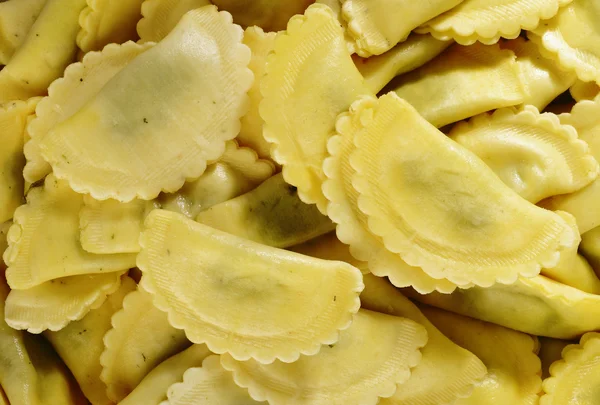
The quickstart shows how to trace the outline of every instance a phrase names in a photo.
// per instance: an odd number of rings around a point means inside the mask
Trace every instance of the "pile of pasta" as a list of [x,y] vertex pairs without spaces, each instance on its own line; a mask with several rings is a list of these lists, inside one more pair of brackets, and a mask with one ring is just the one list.
[[0,0],[0,279],[0,405],[188,405],[197,404],[226,405],[599,405],[600,395],[600,0],[75,0]]

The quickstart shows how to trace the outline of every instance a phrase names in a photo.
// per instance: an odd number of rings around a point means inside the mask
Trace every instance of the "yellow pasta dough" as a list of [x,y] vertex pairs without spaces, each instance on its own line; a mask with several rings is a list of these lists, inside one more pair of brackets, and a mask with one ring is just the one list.
[[592,267],[598,276],[600,277],[600,227],[597,227],[581,235],[581,242],[579,247],[579,251]]
[[177,24],[183,15],[189,11],[198,8],[211,4],[209,0],[145,0],[141,6],[141,13],[143,17],[137,24],[137,32],[140,38],[140,42],[158,42],[168,35]]
[[542,379],[545,379],[550,376],[549,367],[556,361],[560,360],[562,356],[561,354],[563,349],[572,341],[549,338],[543,337],[539,337],[540,345],[540,349],[538,355],[541,361],[542,367]]
[[248,27],[255,25],[260,27],[267,31],[274,31],[285,30],[288,20],[293,16],[297,14],[302,14],[304,11],[314,0],[288,0],[284,1],[276,0],[212,0],[213,4],[217,5],[218,7],[228,11],[232,14],[236,23]]
[[584,82],[580,80],[576,80],[574,84],[569,89],[570,93],[574,100],[578,101],[587,100],[591,100],[595,99],[600,92],[600,87],[594,82]]
[[5,1],[0,4],[0,65],[6,65],[10,60],[14,53],[24,41],[29,30],[36,20],[44,5],[47,0],[21,0],[17,1]]
[[246,93],[252,82],[252,73],[247,67],[250,56],[249,49],[241,43],[243,30],[231,23],[231,16],[225,12],[218,13],[215,6],[207,6],[187,13],[175,28],[163,41],[137,57],[107,83],[100,92],[75,114],[52,129],[38,139],[44,157],[51,165],[57,177],[67,179],[71,187],[78,192],[87,193],[100,200],[111,198],[127,203],[137,197],[148,200],[155,198],[162,191],[173,192],[179,189],[185,181],[198,178],[206,168],[207,161],[215,160],[223,153],[226,141],[232,139],[239,130],[239,119],[245,111],[247,103]]
[[169,313],[169,322],[177,328],[185,330],[188,338],[195,343],[206,343],[214,353],[228,352],[239,361],[253,358],[262,363],[269,363],[277,359],[287,362],[295,361],[300,354],[315,354],[322,344],[333,344],[338,340],[339,331],[348,327],[353,315],[359,308],[358,294],[363,288],[360,271],[346,263],[324,261],[269,247],[236,237],[194,222],[179,214],[156,209],[146,219],[145,230],[140,239],[142,250],[136,262],[143,273],[141,284],[154,295],[154,305]]

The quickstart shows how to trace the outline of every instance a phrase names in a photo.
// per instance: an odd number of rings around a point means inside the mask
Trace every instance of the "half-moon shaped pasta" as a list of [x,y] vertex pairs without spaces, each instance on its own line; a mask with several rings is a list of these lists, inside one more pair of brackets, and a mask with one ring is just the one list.
[[431,0],[424,2],[413,2],[405,0],[342,0],[342,14],[348,25],[348,30],[350,34],[356,41],[358,55],[365,57],[383,54],[407,38],[412,30],[434,17],[460,4],[464,0]]
[[546,20],[555,16],[560,8],[573,0],[465,0],[461,4],[428,22],[418,31],[431,33],[435,37],[442,40],[453,39],[462,45],[470,45],[478,41],[487,45],[497,43],[501,37],[511,39],[517,38],[522,30],[532,30],[538,27],[540,20]]
[[391,84],[398,96],[409,102],[424,118],[437,127],[441,127],[494,109],[522,104],[527,96],[515,55],[511,50],[501,50],[498,45],[486,46],[478,43],[468,46],[453,45],[439,56],[424,66],[400,77]]
[[36,20],[42,9],[46,0],[22,0],[18,1],[7,1],[0,3],[0,65],[7,65],[14,53],[24,41],[29,30]]
[[562,68],[566,70],[574,70],[580,80],[600,82],[600,51],[596,45],[600,39],[600,26],[598,22],[598,3],[594,0],[574,0],[561,9],[555,17],[543,23],[529,35],[530,39],[552,58],[558,61]]
[[307,203],[316,203],[321,212],[325,214],[327,201],[322,193],[321,186],[324,179],[322,164],[327,152],[326,143],[335,125],[336,116],[347,109],[358,96],[368,93],[362,77],[354,65],[345,45],[344,31],[328,6],[315,4],[308,8],[304,16],[295,16],[290,20],[287,32],[276,38],[274,52],[269,56],[261,90],[264,98],[260,106],[260,114],[265,122],[263,134],[266,140],[273,143],[272,156],[283,168],[283,174],[286,182],[297,187],[301,200]]
[[84,53],[101,50],[107,45],[113,43],[118,44],[137,39],[136,26],[141,17],[141,7],[143,0],[87,0],[87,6],[80,12],[79,21],[81,28],[77,36],[77,44]]
[[103,274],[77,275],[48,281],[44,283],[26,290],[12,290],[8,296],[4,313],[7,324],[16,329],[25,329],[32,333],[40,333],[47,329],[55,331],[64,328],[69,322],[78,320],[84,317],[89,311],[97,308],[103,304],[107,296],[115,292],[120,287],[122,271]]
[[294,363],[284,363],[280,361],[265,365],[252,360],[238,362],[226,353],[221,356],[221,362],[225,369],[232,371],[235,382],[242,387],[247,388],[251,397],[258,401],[267,401],[272,405],[332,405],[351,404],[374,405],[378,402],[380,397],[390,397],[395,393],[398,385],[407,381],[413,368],[419,363],[421,356],[419,349],[423,347],[427,341],[427,333],[422,326],[411,320],[361,309],[355,317],[350,327],[340,334],[340,339],[336,344],[323,347],[317,354],[310,356],[302,356]]
[[213,0],[212,3],[216,5],[221,9],[228,11],[233,15],[234,22],[243,26],[248,27],[255,25],[260,27],[267,31],[276,31],[285,30],[289,19],[296,14],[302,14],[305,10],[314,0],[288,0],[284,1],[276,0]]
[[201,367],[194,367],[187,370],[183,376],[183,381],[172,385],[168,390],[167,395],[168,399],[160,403],[160,405],[184,405],[196,403],[201,398],[205,403],[219,405],[243,405],[265,404],[265,402],[256,402],[248,395],[248,391],[236,385],[230,372],[226,371],[221,365],[218,356],[213,355],[206,358],[203,362]]
[[104,337],[105,348],[100,358],[102,369],[100,377],[107,386],[107,396],[116,403],[120,403],[143,379],[150,371],[164,360],[186,348],[190,344],[183,331],[174,328],[168,323],[167,314],[152,305],[152,295],[138,287],[136,291],[130,293],[123,299],[123,308],[114,314],[111,321],[112,327]]
[[540,349],[538,355],[541,361],[542,367],[542,379],[545,379],[550,376],[549,367],[556,361],[560,360],[562,357],[562,351],[571,341],[555,339],[551,338],[541,337],[539,338],[540,344]]
[[31,97],[44,95],[50,83],[61,75],[66,66],[74,59],[77,48],[75,39],[79,26],[78,21],[79,13],[85,5],[85,0],[47,0],[35,23],[31,26],[26,38],[13,55],[10,61],[0,72],[0,103],[13,100],[26,100]]
[[479,405],[483,404],[496,405],[518,404],[523,405],[537,405],[542,384],[541,373],[541,363],[536,353],[539,343],[535,337],[503,327],[426,306],[420,306],[421,311],[441,332],[455,343],[475,354],[487,367],[488,373],[484,379],[476,384],[472,393],[468,398],[463,398],[456,401],[455,405]]
[[453,343],[431,324],[415,305],[384,279],[370,275],[364,275],[365,290],[361,294],[361,301],[364,308],[395,316],[408,318],[422,325],[426,329],[428,336],[427,344],[421,349],[422,357],[420,362],[412,371],[409,380],[399,386],[395,394],[390,398],[382,398],[379,405],[430,405],[451,404],[459,398],[463,398],[468,396],[477,382],[483,379],[486,373],[486,368],[483,364],[475,355]]
[[396,76],[409,72],[425,64],[438,55],[451,45],[454,41],[441,41],[434,38],[430,35],[426,35],[412,34],[408,39],[381,55],[367,58],[363,58],[355,56],[354,61],[358,69],[363,76],[366,84],[370,91],[374,94],[379,92]]
[[195,9],[211,4],[210,0],[145,0],[141,6],[141,13],[143,17],[137,24],[137,32],[141,42],[159,42],[170,33],[180,20],[183,15],[189,11]]
[[20,207],[15,211],[14,222],[9,231],[8,236],[9,247],[4,253],[4,260],[7,265],[6,278],[12,289],[27,289],[54,279],[82,274],[103,273],[126,270],[135,266],[135,255],[127,254],[103,255],[91,254],[83,250],[79,242],[79,212],[83,204],[83,196],[72,191],[65,182],[55,179],[53,175],[48,175],[44,186],[30,190],[27,196],[27,204]]
[[123,405],[157,404],[166,399],[166,394],[169,387],[174,384],[183,380],[184,372],[193,367],[201,367],[204,359],[212,354],[205,345],[192,345],[192,346],[162,362],[148,373],[135,389],[118,404]]
[[131,42],[120,45],[109,45],[100,52],[91,52],[85,55],[82,61],[68,66],[65,71],[63,77],[53,82],[48,89],[48,96],[41,100],[36,109],[36,118],[28,125],[27,130],[31,138],[26,144],[24,150],[27,161],[23,174],[27,182],[34,183],[42,179],[53,170],[44,159],[38,144],[38,140],[43,137],[53,128],[73,115],[89,101],[94,98],[106,83],[119,72],[134,58],[150,48],[153,44],[139,45]]
[[284,248],[298,244],[331,231],[336,227],[329,218],[320,213],[315,205],[308,205],[299,200],[297,188],[286,184],[281,173],[270,178],[253,190],[238,197],[213,206],[199,213],[196,221],[220,230],[269,246]]
[[[23,148],[24,132],[28,118],[34,111],[38,98],[27,101],[14,101],[0,106],[0,166],[2,169],[0,171],[0,224],[12,218],[15,209],[21,204],[24,193],[24,181],[21,173],[24,166]],[[1,6],[7,3],[0,3]]]
[[387,249],[400,255],[409,265],[421,267],[432,278],[445,278],[458,285],[476,284],[490,287],[494,282],[513,283],[519,275],[533,276],[539,273],[541,267],[553,267],[558,261],[560,248],[569,245],[575,237],[572,230],[561,217],[525,201],[501,182],[494,172],[473,154],[450,139],[427,122],[405,101],[392,92],[380,98],[371,109],[363,111],[361,118],[362,132],[354,140],[356,147],[350,158],[356,173],[353,177],[353,183],[360,195],[358,205],[369,219],[368,225],[371,232],[381,237]]
[[572,72],[566,72],[559,67],[555,60],[548,59],[541,54],[539,48],[533,42],[521,37],[519,37],[513,40],[500,43],[501,48],[513,50],[517,58],[517,64],[520,69],[522,81],[526,89],[526,96],[523,102],[524,105],[533,105],[541,111],[553,101],[557,97],[569,88],[576,81],[576,75]]
[[185,330],[188,339],[195,343],[206,343],[211,351],[218,353],[228,352],[239,361],[253,358],[262,363],[269,363],[277,359],[287,362],[295,361],[301,354],[315,354],[323,344],[333,344],[339,339],[339,331],[348,327],[360,304],[358,296],[363,287],[361,274],[359,270],[345,263],[320,260],[258,244],[211,228],[188,219],[182,215],[162,210],[154,210],[146,219],[144,231],[140,239],[142,250],[136,262],[143,273],[141,284],[155,296],[154,305],[169,313],[169,321],[174,327]]
[[508,108],[496,110],[493,114],[485,113],[472,118],[469,122],[458,123],[449,133],[450,138],[471,151],[485,162],[498,176],[503,182],[522,197],[533,203],[554,195],[572,193],[584,187],[596,179],[598,172],[598,163],[589,151],[588,145],[577,137],[577,131],[569,125],[561,125],[557,116],[551,113],[540,114],[534,106],[526,106],[522,109]]
[[562,359],[552,364],[550,368],[551,376],[543,381],[544,394],[540,399],[540,405],[584,404],[589,405],[600,405],[600,397],[597,390],[600,385],[600,333],[590,332],[581,337],[579,344],[569,345],[562,350]]
[[577,102],[585,100],[594,100],[600,92],[600,88],[597,83],[593,82],[585,82],[578,80],[570,87],[569,91],[573,99],[577,101]]
[[571,339],[589,331],[600,330],[600,295],[590,294],[540,275],[532,278],[520,278],[512,285],[496,284],[488,288],[475,287],[466,290],[458,289],[450,295],[440,294],[436,292],[425,295],[417,294],[408,289],[401,290],[409,297],[423,303],[534,335],[566,339]]
[[88,400],[95,405],[113,405],[106,394],[106,386],[100,378],[102,368],[99,359],[104,347],[103,338],[105,334],[111,327],[111,318],[122,306],[123,297],[136,288],[135,282],[130,278],[125,276],[119,289],[108,297],[106,301],[98,308],[89,312],[83,319],[71,323],[61,330],[54,332],[45,330],[44,335],[49,341],[72,373]]
[[74,190],[90,194],[101,201],[110,197],[126,203],[137,197],[147,200],[153,199],[162,191],[173,192],[179,189],[187,179],[196,179],[205,171],[207,162],[218,158],[223,153],[226,141],[234,138],[239,130],[239,118],[244,114],[247,101],[246,93],[252,82],[252,72],[246,67],[250,57],[249,49],[241,43],[243,31],[231,22],[231,16],[225,12],[219,13],[213,5],[187,12],[176,27],[163,41],[137,57],[107,83],[98,94],[75,114],[38,139],[43,155],[50,163],[57,177],[67,179]]

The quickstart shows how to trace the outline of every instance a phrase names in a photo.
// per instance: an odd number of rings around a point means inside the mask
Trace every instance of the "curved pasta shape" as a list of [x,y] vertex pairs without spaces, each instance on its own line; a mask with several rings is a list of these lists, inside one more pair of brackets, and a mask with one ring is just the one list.
[[[127,203],[137,197],[147,200],[153,199],[162,191],[173,192],[179,189],[187,179],[196,179],[205,171],[207,162],[218,158],[223,153],[226,141],[234,138],[239,130],[239,119],[245,111],[247,100],[246,93],[252,82],[252,74],[247,67],[250,55],[247,47],[241,43],[243,30],[231,23],[231,16],[211,6],[188,12],[172,32],[160,43],[137,57],[105,85],[99,93],[75,114],[52,129],[38,139],[44,157],[51,165],[57,177],[67,179],[71,187],[78,192],[87,193],[100,200],[111,198]],[[166,128],[170,130],[168,139],[164,137]],[[203,75],[192,74],[201,70]],[[164,152],[157,155],[156,149]]]
[[283,2],[278,0],[213,0],[212,3],[216,5],[221,9],[225,10],[231,13],[236,23],[246,27],[249,27],[254,25],[262,28],[266,31],[278,31],[285,30],[289,19],[296,14],[302,14],[305,10],[313,1],[311,0],[288,0]]
[[540,399],[540,405],[554,405],[572,403],[582,403],[592,405],[600,404],[597,388],[600,383],[600,333],[590,332],[582,336],[579,344],[569,345],[562,350],[562,359],[552,364],[550,368],[551,376],[543,381],[544,394]]
[[487,46],[477,43],[467,47],[455,44],[429,63],[418,69],[400,77],[392,83],[396,94],[407,101],[426,119],[438,128],[494,109],[522,104],[527,96],[522,77],[515,55],[512,51],[500,49],[499,45]]
[[172,385],[168,390],[167,395],[167,400],[160,403],[160,405],[184,405],[196,402],[201,397],[206,403],[224,405],[235,405],[242,404],[246,405],[261,404],[251,399],[246,390],[236,385],[231,374],[220,365],[219,356],[212,355],[203,360],[202,367],[194,367],[187,370],[183,376],[183,381]]
[[597,227],[581,235],[581,242],[579,248],[581,254],[588,262],[592,267],[596,273],[600,278],[600,227]]
[[556,339],[551,338],[539,337],[540,345],[540,349],[538,355],[541,361],[542,367],[542,379],[547,379],[550,375],[549,368],[554,362],[560,360],[562,356],[561,354],[563,349],[569,344],[569,341]]
[[9,231],[8,236],[9,247],[4,253],[4,260],[7,265],[6,278],[12,289],[27,289],[51,280],[74,275],[123,271],[135,266],[135,255],[124,254],[108,255],[99,255],[91,254],[83,250],[79,242],[79,211],[83,205],[83,196],[72,191],[65,182],[55,179],[53,175],[48,175],[44,186],[30,190],[27,196],[27,204],[20,207],[15,211],[14,222]]
[[[190,220],[179,214],[156,209],[146,219],[144,231],[140,239],[142,250],[136,262],[143,273],[141,284],[154,295],[154,305],[169,313],[169,321],[174,327],[185,330],[188,338],[195,343],[206,343],[211,351],[218,353],[228,352],[239,361],[253,358],[262,363],[269,363],[277,359],[287,362],[295,361],[301,354],[315,354],[322,344],[333,344],[339,339],[339,331],[348,327],[360,304],[358,296],[363,287],[361,272],[346,263],[324,261],[261,245],[208,227]],[[169,270],[175,267],[179,268],[178,273]]]
[[584,82],[580,80],[576,80],[574,84],[570,87],[569,91],[573,99],[577,101],[577,102],[585,100],[594,100],[600,92],[600,88],[597,83],[593,82]]
[[74,59],[77,49],[75,37],[79,28],[78,21],[79,12],[85,5],[85,0],[47,0],[35,23],[30,28],[26,38],[13,55],[10,61],[0,72],[0,103],[15,100],[26,100],[31,97],[44,95],[51,82],[61,76],[66,66]]
[[[21,101],[16,101],[0,106],[0,130],[2,147],[0,149],[0,166],[2,169],[0,172],[0,223],[10,220],[13,216],[14,212],[21,203],[24,193],[24,182],[21,172],[24,166],[23,147],[24,133],[28,117],[34,112],[38,99],[31,99],[27,102]],[[0,2],[0,6],[4,4]]]
[[252,191],[235,198],[213,206],[199,213],[196,221],[228,233],[245,238],[264,245],[283,248],[295,245],[332,231],[335,227],[329,218],[320,213],[316,206],[305,204],[299,199],[297,189],[284,182],[282,174],[278,174],[267,180]]
[[24,41],[30,28],[34,23],[41,11],[46,1],[47,0],[23,0],[19,1],[7,1],[0,4],[0,65],[7,65],[14,53]]
[[431,33],[435,37],[442,40],[453,39],[462,45],[470,45],[478,41],[485,44],[494,44],[502,38],[512,39],[517,38],[522,30],[532,30],[538,27],[540,21],[550,19],[558,13],[559,7],[569,4],[572,0],[465,0],[461,4],[426,23],[419,31]]
[[575,83],[576,75],[571,72],[566,72],[559,67],[555,60],[544,57],[537,46],[533,42],[520,37],[513,40],[501,42],[500,45],[502,49],[508,49],[514,52],[517,58],[516,60],[521,72],[521,78],[526,90],[526,95],[523,102],[524,105],[532,105],[541,111],[545,108],[557,97]]
[[575,71],[579,80],[600,82],[600,53],[595,45],[600,39],[600,28],[597,17],[599,10],[597,1],[572,0],[569,4],[562,8],[555,17],[543,23],[528,37],[541,48],[542,52],[546,52],[549,56],[557,61],[563,69]]
[[101,378],[107,386],[107,396],[117,404],[130,393],[152,369],[171,356],[186,348],[189,344],[183,331],[174,328],[168,323],[167,314],[152,305],[152,297],[149,293],[139,288],[125,296],[122,309],[114,314],[111,321],[113,327],[105,334],[104,339],[105,348],[100,357],[102,368]]
[[24,178],[32,184],[44,178],[52,169],[42,156],[38,141],[42,138],[54,127],[71,117],[99,93],[102,88],[133,59],[150,48],[153,44],[139,45],[131,42],[120,45],[109,45],[100,52],[91,52],[85,55],[82,61],[68,66],[63,77],[53,82],[48,89],[48,96],[43,98],[39,103],[36,110],[36,118],[28,125],[27,130],[31,138],[26,144],[24,150],[27,162],[23,172]]
[[276,38],[274,52],[268,57],[266,71],[261,87],[264,98],[260,105],[260,114],[265,121],[263,134],[266,140],[274,144],[271,151],[275,161],[283,166],[284,180],[297,188],[301,200],[307,203],[316,203],[321,212],[325,214],[327,202],[322,193],[321,186],[324,179],[322,164],[327,152],[326,144],[330,134],[334,129],[336,116],[347,109],[358,96],[368,93],[361,75],[354,65],[345,45],[343,30],[329,7],[319,4],[314,4],[308,8],[304,16],[295,16],[289,22],[287,32]]
[[437,56],[451,45],[454,41],[440,41],[429,35],[412,34],[403,42],[381,55],[369,57],[369,58],[354,57],[354,61],[358,69],[364,78],[367,86],[373,94],[380,92],[394,77],[411,71],[422,66]]
[[87,6],[80,12],[79,21],[81,28],[77,35],[77,44],[84,53],[101,50],[107,45],[113,43],[121,44],[130,40],[135,40],[137,36],[136,26],[141,17],[141,7],[144,0],[86,0]]
[[[458,285],[476,284],[490,287],[494,282],[513,283],[519,275],[533,276],[539,273],[541,267],[551,267],[557,264],[560,248],[569,245],[575,237],[572,230],[560,216],[537,207],[525,201],[501,182],[491,169],[469,151],[457,144],[425,121],[414,108],[391,92],[378,100],[374,108],[364,112],[361,118],[363,132],[355,138],[356,149],[349,158],[356,172],[352,181],[359,193],[358,206],[369,219],[368,225],[371,232],[381,237],[387,249],[400,255],[409,265],[421,267],[432,278],[445,278]],[[400,154],[392,152],[397,150],[410,151]],[[483,247],[481,240],[488,241]]]
[[247,179],[254,188],[275,174],[276,170],[275,166],[272,161],[260,157],[254,149],[250,147],[240,146],[238,140],[226,141],[225,150],[216,163],[226,164],[232,168],[240,175]]
[[232,371],[235,382],[243,388],[247,388],[251,397],[258,401],[267,401],[272,405],[299,405],[303,404],[320,405],[356,404],[375,405],[381,397],[391,397],[395,392],[398,385],[407,381],[413,368],[419,363],[421,355],[419,350],[427,343],[427,333],[422,326],[410,320],[361,309],[357,314],[349,328],[341,333],[340,339],[336,344],[323,347],[317,354],[310,356],[302,356],[293,363],[284,363],[280,361],[265,365],[252,360],[239,362],[226,353],[221,356],[221,363],[225,369]]
[[426,329],[428,336],[427,344],[421,349],[422,356],[421,360],[411,372],[411,376],[405,383],[401,384],[391,398],[382,398],[379,404],[384,405],[429,405],[452,404],[459,398],[465,398],[470,395],[475,385],[481,381],[486,374],[486,368],[483,364],[475,355],[455,344],[440,332],[421,312],[414,304],[383,278],[376,277],[372,275],[364,275],[365,290],[361,294],[361,301],[363,308],[395,316],[408,318],[420,324]]
[[193,367],[201,367],[204,359],[212,354],[205,345],[193,345],[188,348],[162,362],[148,373],[135,389],[118,404],[123,405],[157,404],[166,398],[166,394],[169,387],[174,384],[183,380],[184,372]]
[[63,328],[70,322],[82,319],[89,311],[97,308],[103,304],[107,296],[115,292],[120,287],[122,271],[113,273],[73,276],[51,280],[26,290],[12,290],[8,296],[5,309],[5,322],[14,329],[26,330],[32,333],[40,333],[45,330],[57,331]]
[[598,175],[598,163],[590,153],[587,144],[578,138],[577,131],[569,125],[561,125],[557,116],[551,113],[540,114],[534,106],[526,106],[519,110],[513,108],[499,109],[492,114],[485,113],[472,118],[468,123],[464,122],[459,123],[449,132],[449,137],[481,158],[498,176],[504,183],[526,200],[536,203],[550,196],[575,192],[595,180]]
[[346,20],[342,17],[342,7],[341,0],[316,0],[315,3],[324,5],[330,8],[333,12],[336,18],[344,30],[344,36],[348,52],[352,55],[356,53],[356,42],[349,33]]
[[189,11],[195,9],[211,4],[210,0],[145,0],[141,5],[141,13],[143,17],[137,24],[137,32],[142,43],[147,42],[159,42],[167,36],[177,24],[183,15]]
[[383,54],[407,38],[412,30],[434,17],[460,4],[464,0],[433,0],[425,2],[411,2],[403,0],[342,0],[342,15],[347,22],[349,34],[356,40],[356,52],[362,57],[366,57]]
[[91,311],[82,319],[71,323],[59,331],[45,331],[44,335],[50,342],[56,351],[72,373],[84,394],[91,403],[101,405],[110,405],[114,403],[106,396],[106,386],[100,378],[102,368],[99,359],[104,348],[103,337],[111,327],[111,317],[121,308],[124,297],[136,288],[135,282],[125,275],[118,290],[114,293],[108,296],[107,300],[98,308]]

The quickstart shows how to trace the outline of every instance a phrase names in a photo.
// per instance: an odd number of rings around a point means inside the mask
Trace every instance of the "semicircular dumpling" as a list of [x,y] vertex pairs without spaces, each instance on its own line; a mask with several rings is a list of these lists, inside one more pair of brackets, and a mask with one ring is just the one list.
[[353,183],[359,193],[358,206],[366,214],[370,231],[382,238],[387,249],[400,255],[408,264],[420,267],[433,278],[445,278],[459,285],[475,284],[488,287],[496,282],[513,283],[519,275],[532,276],[539,274],[541,267],[551,267],[557,264],[561,247],[569,245],[575,236],[572,230],[560,216],[540,208],[524,200],[500,181],[496,174],[472,153],[447,137],[421,117],[412,106],[392,92],[378,99],[373,108],[364,110],[360,120],[363,130],[354,140],[356,147],[350,158],[356,173],[353,178]]
[[193,221],[180,214],[155,209],[146,219],[145,230],[140,238],[142,249],[136,262],[143,273],[141,282],[145,289],[154,294],[154,305],[169,313],[169,322],[177,328],[185,330],[188,338],[195,343],[206,343],[214,353],[228,352],[239,361],[253,358],[264,364],[278,359],[288,362],[296,360],[300,354],[315,354],[322,344],[336,343],[340,331],[348,327],[360,304],[358,296],[363,287],[361,271],[345,263],[320,260],[262,245],[219,231]]
[[21,0],[19,1],[5,1],[0,4],[0,65],[7,65],[14,53],[24,41],[29,30],[34,23],[47,0]]
[[321,4],[314,4],[308,8],[304,16],[294,16],[290,21],[286,33],[279,35],[275,42],[274,52],[269,56],[261,90],[264,98],[260,105],[260,114],[265,121],[263,134],[266,140],[273,143],[272,151],[273,159],[283,166],[283,174],[286,182],[297,187],[301,200],[307,203],[316,203],[321,212],[325,214],[327,201],[322,193],[321,186],[324,179],[322,164],[327,152],[326,147],[327,140],[334,129],[336,116],[347,109],[358,96],[369,93],[346,47],[343,30],[330,8]]
[[198,8],[211,4],[210,0],[145,0],[141,6],[141,14],[143,16],[137,24],[137,32],[141,43],[149,42],[158,42],[168,35],[177,24],[183,15],[189,11]]
[[147,200],[155,198],[161,191],[173,192],[179,189],[185,181],[197,178],[204,172],[207,162],[216,159],[223,153],[226,141],[235,138],[240,128],[239,120],[247,106],[247,91],[252,83],[252,73],[247,67],[250,56],[248,48],[241,43],[243,31],[231,22],[231,16],[225,12],[218,12],[213,5],[187,12],[176,27],[163,41],[134,59],[102,88],[99,93],[75,114],[52,129],[38,139],[44,157],[51,165],[57,177],[67,179],[71,187],[78,192],[87,193],[100,200],[111,198],[126,202],[138,197]]
[[493,114],[485,113],[472,118],[469,122],[460,122],[450,131],[449,137],[472,152],[485,162],[498,176],[508,186],[524,198],[533,203],[554,195],[571,193],[580,189],[595,180],[598,174],[598,163],[590,153],[586,143],[578,139],[576,130],[572,126],[561,125],[557,116],[551,113],[540,114],[534,106],[526,106],[520,110],[509,108],[496,110]]
[[584,334],[578,344],[566,346],[562,352],[562,359],[553,363],[550,368],[551,376],[544,380],[543,385],[544,393],[540,399],[540,405],[554,405],[573,404],[600,405],[600,396],[598,390],[600,386],[600,333],[592,332]]
[[237,361],[227,354],[222,354],[221,363],[226,369],[232,371],[237,384],[249,390],[250,396],[256,400],[265,401],[272,405],[329,405],[354,404],[373,405],[377,403],[380,397],[389,397],[395,393],[397,385],[407,381],[413,368],[419,363],[421,356],[419,349],[423,347],[427,340],[427,333],[422,326],[411,320],[361,309],[355,317],[350,327],[342,332],[339,341],[335,344],[322,347],[316,355],[302,356],[292,364],[279,361],[265,365],[253,360],[241,362]]
[[430,33],[435,37],[442,40],[453,39],[462,45],[470,45],[478,41],[485,44],[492,44],[498,42],[500,38],[514,39],[519,36],[521,30],[531,30],[537,28],[541,20],[546,20],[555,16],[560,8],[573,0],[465,0],[461,4],[426,23],[417,31],[423,33]]

